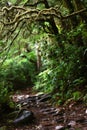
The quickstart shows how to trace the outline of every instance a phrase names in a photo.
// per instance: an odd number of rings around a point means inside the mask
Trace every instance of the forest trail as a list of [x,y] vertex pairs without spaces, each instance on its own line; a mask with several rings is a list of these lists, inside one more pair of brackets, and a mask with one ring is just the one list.
[[78,103],[73,102],[69,102],[71,103],[66,107],[62,106],[60,107],[56,107],[51,104],[49,98],[50,100],[50,95],[48,94],[32,94],[29,89],[25,89],[27,90],[22,91],[18,94],[14,94],[13,99],[16,102],[18,102],[18,104],[21,104],[22,109],[25,109],[33,112],[35,117],[35,119],[33,123],[24,124],[20,125],[16,125],[10,126],[9,124],[8,130],[87,130],[87,110],[86,106],[84,106],[82,102],[76,102]]

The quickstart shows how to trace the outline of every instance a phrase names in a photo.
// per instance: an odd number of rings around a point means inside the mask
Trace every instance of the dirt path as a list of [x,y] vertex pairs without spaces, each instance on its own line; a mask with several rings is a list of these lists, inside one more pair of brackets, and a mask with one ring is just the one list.
[[12,127],[10,125],[8,130],[87,130],[87,109],[85,105],[84,106],[82,102],[75,103],[71,103],[66,107],[54,107],[51,103],[50,105],[48,98],[49,100],[50,95],[39,95],[27,93],[30,91],[23,91],[22,93],[14,95],[14,100],[19,102],[21,104],[22,108],[33,112],[35,117],[35,119],[33,123],[27,124],[20,126],[22,125],[17,126],[17,125]]

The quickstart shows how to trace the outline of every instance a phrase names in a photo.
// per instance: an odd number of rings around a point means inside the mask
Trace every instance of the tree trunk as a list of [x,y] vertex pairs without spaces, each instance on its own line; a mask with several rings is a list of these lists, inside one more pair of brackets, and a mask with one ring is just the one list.
[[[69,0],[63,0],[63,5],[69,10],[69,14],[70,13],[74,12],[74,8],[72,2]],[[73,18],[72,16],[68,22],[69,27],[70,26],[69,28],[73,28],[77,26],[78,24],[76,16],[73,16]],[[70,22],[71,25],[69,25]]]
[[[77,11],[85,8],[84,3],[80,0],[73,0],[73,4],[75,8],[75,11]],[[79,15],[79,19],[77,19],[81,22],[82,21],[83,22],[87,22],[87,13],[85,12],[86,13],[82,13]]]
[[[52,32],[52,34],[58,35],[59,33],[58,29],[55,22],[53,17],[51,17],[48,21],[50,24]],[[49,4],[47,0],[44,0],[45,9],[46,8],[50,8]]]

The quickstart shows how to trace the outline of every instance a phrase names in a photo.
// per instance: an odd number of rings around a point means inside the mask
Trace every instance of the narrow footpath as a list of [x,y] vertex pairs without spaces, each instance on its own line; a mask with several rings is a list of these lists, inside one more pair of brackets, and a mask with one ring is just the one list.
[[19,93],[21,94],[14,94],[13,99],[16,103],[17,102],[19,106],[20,104],[21,110],[25,110],[30,111],[33,113],[33,120],[31,116],[31,119],[32,121],[26,123],[11,125],[8,126],[8,130],[87,130],[87,110],[86,105],[85,105],[81,102],[71,102],[66,106],[57,107],[53,106],[50,102],[51,95],[49,94],[31,94],[28,89],[26,90]]

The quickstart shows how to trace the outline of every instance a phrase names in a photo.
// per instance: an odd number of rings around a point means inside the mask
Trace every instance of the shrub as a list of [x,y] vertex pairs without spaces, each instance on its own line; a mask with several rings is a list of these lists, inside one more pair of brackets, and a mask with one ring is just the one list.
[[27,58],[27,56],[23,57],[24,56],[19,56],[11,59],[7,59],[4,63],[0,71],[1,73],[0,72],[0,77],[4,77],[2,79],[8,83],[12,84],[13,88],[20,88],[28,86],[32,84],[35,79],[36,70],[36,66],[35,62],[36,63],[35,59],[32,59],[32,55],[34,57],[32,53],[31,52],[31,56]]
[[[79,86],[83,86],[86,82],[85,71],[83,69],[85,65],[83,60],[83,56],[85,48],[81,46],[82,47],[77,47],[79,46],[75,45],[64,43],[63,51],[62,48],[53,47],[55,48],[53,48],[51,47],[56,45],[49,46],[48,47],[46,43],[47,51],[48,55],[44,55],[45,59],[43,62],[43,68],[42,70],[37,77],[37,81],[35,85],[35,89],[40,91],[49,92],[54,93],[52,94],[56,94],[61,98],[59,99],[65,100],[69,98],[75,97],[73,98],[79,98],[79,94],[77,93],[73,93],[77,90],[78,92]],[[50,52],[51,49],[51,54]],[[53,54],[55,55],[50,55]]]
[[20,56],[16,56],[16,57],[10,59],[6,59],[2,66],[1,65],[0,72],[0,104],[10,104],[8,103],[13,104],[10,101],[10,97],[11,93],[13,90],[14,89],[20,89],[28,86],[32,86],[33,83],[35,79],[36,71],[36,63],[35,65],[36,61],[35,56],[33,52],[31,52],[29,56],[29,54],[24,56],[25,55]]

